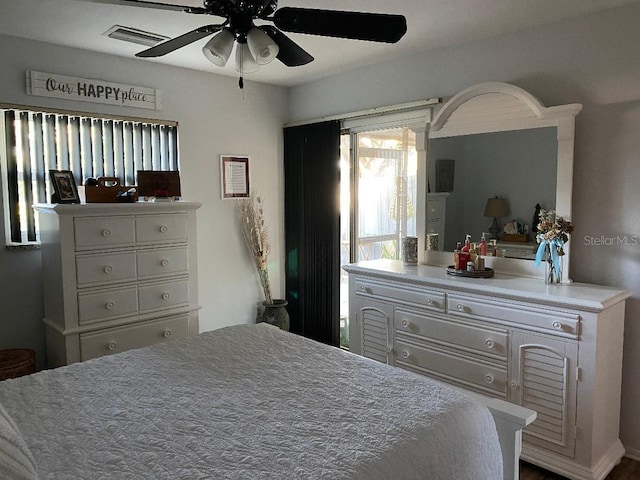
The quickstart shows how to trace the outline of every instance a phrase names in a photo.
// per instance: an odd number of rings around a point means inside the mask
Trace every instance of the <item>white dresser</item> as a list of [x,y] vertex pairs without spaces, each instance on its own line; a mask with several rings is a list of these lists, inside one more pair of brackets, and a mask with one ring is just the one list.
[[544,280],[498,275],[490,279],[450,277],[442,266],[405,266],[399,261],[377,260],[343,267],[350,273],[350,351],[474,391],[537,410],[538,417],[524,432],[522,458],[573,479],[603,479],[623,455],[624,449],[619,439],[621,374],[625,301],[630,292],[587,284],[545,285]]
[[438,234],[438,250],[442,252],[445,240],[445,235],[446,201],[450,193],[429,193],[427,196],[427,210],[426,229],[428,234]]
[[41,234],[47,361],[50,368],[199,333],[198,326],[196,235],[196,210],[201,204],[188,202],[137,203],[62,205],[39,204],[34,206],[39,215]]

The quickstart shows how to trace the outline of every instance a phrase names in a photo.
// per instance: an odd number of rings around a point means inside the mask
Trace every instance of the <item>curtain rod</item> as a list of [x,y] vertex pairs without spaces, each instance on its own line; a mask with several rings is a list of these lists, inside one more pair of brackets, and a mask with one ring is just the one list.
[[365,110],[322,117],[319,118],[287,123],[283,124],[285,128],[298,126],[334,120],[343,120],[376,115],[385,113],[415,109],[438,104],[442,102],[442,97],[431,97],[430,99],[379,107],[375,107]]

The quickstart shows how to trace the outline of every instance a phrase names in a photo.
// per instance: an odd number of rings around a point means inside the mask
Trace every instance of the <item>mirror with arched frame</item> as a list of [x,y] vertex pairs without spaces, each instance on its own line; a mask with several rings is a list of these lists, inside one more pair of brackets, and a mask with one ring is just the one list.
[[[560,216],[571,219],[571,206],[575,118],[582,108],[580,104],[547,107],[525,90],[510,84],[495,82],[477,84],[464,90],[442,105],[428,130],[426,163],[427,181],[420,198],[426,198],[423,244],[426,248],[424,237],[436,226],[443,229],[440,233],[440,251],[424,251],[423,263],[438,265],[451,265],[451,252],[457,238],[464,239],[464,233],[470,233],[479,239],[480,232],[489,230],[491,219],[484,216],[485,203],[489,197],[496,195],[508,197],[509,212],[503,223],[515,218],[531,225],[536,202],[546,209],[555,209]],[[522,258],[488,258],[491,267],[498,272],[541,278],[545,269],[536,268],[526,255],[518,255]],[[446,161],[438,165],[444,173],[456,171],[455,181],[459,183],[456,195],[435,192],[439,189],[450,190],[439,178],[436,186],[436,159],[461,159],[458,165]],[[570,254],[570,241],[565,248],[564,267],[568,273]],[[533,235],[522,246],[530,251],[535,249]],[[458,175],[460,168],[476,172],[468,175]],[[448,211],[454,215],[445,216],[445,203],[450,200]],[[470,157],[476,162],[472,165],[466,163]]]

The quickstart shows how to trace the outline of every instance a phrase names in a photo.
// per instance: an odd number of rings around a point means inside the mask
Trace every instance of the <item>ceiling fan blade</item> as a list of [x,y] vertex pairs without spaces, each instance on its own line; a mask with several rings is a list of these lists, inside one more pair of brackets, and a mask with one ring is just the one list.
[[174,5],[151,1],[141,0],[84,0],[89,2],[106,4],[117,5],[121,5],[142,7],[166,10],[176,11],[180,11],[180,12],[188,10],[190,8],[183,5]]
[[137,57],[147,58],[150,57],[157,57],[165,55],[222,29],[224,25],[209,25],[195,29],[180,36],[166,41],[136,54]]
[[308,34],[389,43],[396,43],[406,33],[407,27],[405,17],[401,15],[355,12],[289,7],[283,7],[275,12],[273,19],[277,27],[287,32]]
[[276,58],[288,67],[299,66],[307,64],[314,60],[314,58],[297,44],[273,26],[264,25],[259,27],[258,27],[268,35],[279,47],[279,51]]

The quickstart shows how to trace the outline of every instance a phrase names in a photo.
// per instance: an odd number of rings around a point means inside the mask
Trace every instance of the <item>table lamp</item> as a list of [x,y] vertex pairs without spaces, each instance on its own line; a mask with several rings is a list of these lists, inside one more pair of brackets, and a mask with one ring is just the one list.
[[501,229],[498,223],[498,218],[506,217],[509,213],[509,208],[506,199],[497,197],[488,198],[484,213],[484,217],[493,217],[493,222],[489,230],[491,239],[498,239],[498,235]]

